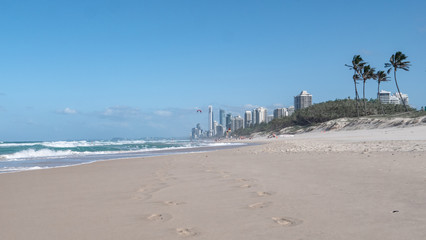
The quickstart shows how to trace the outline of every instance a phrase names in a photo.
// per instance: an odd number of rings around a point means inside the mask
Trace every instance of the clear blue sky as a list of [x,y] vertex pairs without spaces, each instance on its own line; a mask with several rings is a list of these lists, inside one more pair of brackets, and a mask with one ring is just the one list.
[[[161,0],[149,1],[64,1],[52,0],[28,1],[0,0],[0,141],[33,140],[108,139],[113,137],[136,138],[148,136],[189,136],[191,128],[198,122],[207,125],[207,105],[213,105],[217,118],[219,108],[242,114],[244,109],[262,105],[273,111],[274,106],[293,106],[293,97],[304,89],[312,94],[314,103],[354,96],[352,73],[343,65],[350,63],[353,55],[358,54],[379,70],[396,50],[405,53],[413,64],[409,72],[397,72],[401,91],[408,94],[412,105],[418,108],[426,104],[426,4],[424,0],[410,1],[308,1],[252,1],[248,0],[234,1]],[[367,82],[367,98],[374,98],[378,83]],[[383,90],[396,91],[393,82],[383,84]],[[205,113],[197,114],[195,108],[202,108]]]

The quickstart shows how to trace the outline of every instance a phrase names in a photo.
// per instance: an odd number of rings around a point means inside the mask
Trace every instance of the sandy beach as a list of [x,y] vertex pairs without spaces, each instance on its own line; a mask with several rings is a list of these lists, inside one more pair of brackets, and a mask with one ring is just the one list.
[[292,136],[282,136],[272,139],[255,139],[260,145],[208,152],[98,162],[85,165],[52,169],[0,174],[0,239],[246,239],[314,239],[333,240],[350,239],[425,240],[426,234],[426,126],[415,127],[309,133]]

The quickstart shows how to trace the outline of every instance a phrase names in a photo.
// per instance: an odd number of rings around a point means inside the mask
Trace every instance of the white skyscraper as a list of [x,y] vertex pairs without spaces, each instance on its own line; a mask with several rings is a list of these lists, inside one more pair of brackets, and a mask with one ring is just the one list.
[[250,127],[252,124],[252,112],[250,111],[245,111],[244,120],[244,127]]
[[235,131],[241,128],[243,128],[244,124],[244,119],[242,117],[238,116],[235,117],[231,119],[232,122],[231,131]]
[[253,110],[253,124],[259,124],[267,121],[267,111],[266,109],[262,107],[259,107]]
[[209,136],[213,136],[213,110],[211,105],[209,106],[208,107],[209,111],[208,120],[208,126]]

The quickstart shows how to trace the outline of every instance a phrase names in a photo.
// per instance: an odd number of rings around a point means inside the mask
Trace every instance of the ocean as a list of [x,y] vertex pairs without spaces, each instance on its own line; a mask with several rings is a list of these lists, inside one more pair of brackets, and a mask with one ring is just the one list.
[[154,140],[128,140],[106,141],[67,141],[37,142],[0,142],[0,173],[23,171],[51,168],[71,166],[90,163],[103,160],[141,157],[165,155],[205,151],[209,151],[215,149],[235,147],[243,144],[235,143],[226,143],[206,141],[172,140],[168,139],[158,139]]

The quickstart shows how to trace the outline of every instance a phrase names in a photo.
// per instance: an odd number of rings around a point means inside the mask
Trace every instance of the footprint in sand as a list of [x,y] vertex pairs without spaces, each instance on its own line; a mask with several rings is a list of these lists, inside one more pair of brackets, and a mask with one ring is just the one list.
[[254,209],[258,209],[265,208],[273,204],[270,202],[257,202],[259,203],[255,203],[248,205],[249,208]]
[[248,184],[244,184],[239,186],[241,188],[251,188],[254,186],[249,184]]
[[254,182],[254,180],[252,179],[241,178],[237,178],[236,180],[235,178],[235,181],[240,182]]
[[164,222],[169,220],[173,217],[171,215],[166,213],[161,213],[163,214],[152,214],[146,218],[149,220],[155,222]]
[[189,228],[177,228],[176,231],[177,234],[183,237],[191,237],[199,235],[200,233],[193,229]]
[[186,203],[184,202],[179,202],[169,201],[165,201],[162,203],[168,206],[173,206],[182,205]]
[[273,193],[271,192],[258,191],[260,192],[256,192],[256,195],[260,197],[265,197],[273,195]]
[[281,226],[294,226],[302,223],[302,221],[300,220],[284,217],[286,218],[280,217],[273,217],[272,220],[277,224]]

